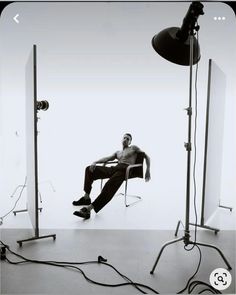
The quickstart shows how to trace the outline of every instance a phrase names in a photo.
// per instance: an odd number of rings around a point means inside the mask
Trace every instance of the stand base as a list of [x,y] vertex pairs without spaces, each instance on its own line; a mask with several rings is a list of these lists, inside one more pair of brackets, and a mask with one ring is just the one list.
[[224,206],[220,204],[219,206],[220,208],[229,209],[230,211],[231,213],[233,209],[233,207]]
[[[13,213],[16,217],[17,212],[18,213],[28,212],[28,209],[23,209],[21,210],[17,210],[13,211]],[[41,207],[37,209],[40,210],[38,211],[42,212],[42,207]]]
[[[220,231],[220,229],[211,227],[203,224],[199,224],[189,223],[189,225],[200,227],[205,229],[214,231],[215,235],[216,234]],[[175,235],[177,237],[179,229],[180,223],[181,225],[181,220],[179,220],[176,228]]]
[[[196,224],[197,227],[200,227],[205,229],[214,231],[215,235],[216,234],[220,231],[220,229],[211,227],[203,224]],[[195,224],[193,223],[188,223],[191,225],[195,226]]]
[[17,241],[17,243],[18,243],[21,248],[23,246],[21,245],[25,242],[28,242],[40,239],[48,238],[52,237],[55,242],[56,238],[56,234],[52,234],[50,235],[40,236],[36,236],[31,238]]
[[161,249],[157,258],[151,271],[150,270],[150,274],[153,274],[157,265],[158,262],[165,247],[169,245],[180,241],[184,241],[185,244],[185,246],[190,245],[195,245],[207,247],[215,249],[220,255],[224,261],[227,266],[228,270],[231,270],[232,268],[228,262],[224,255],[220,249],[213,245],[204,243],[189,241],[185,242],[186,241],[186,237],[183,237],[178,239],[172,240],[164,244]]

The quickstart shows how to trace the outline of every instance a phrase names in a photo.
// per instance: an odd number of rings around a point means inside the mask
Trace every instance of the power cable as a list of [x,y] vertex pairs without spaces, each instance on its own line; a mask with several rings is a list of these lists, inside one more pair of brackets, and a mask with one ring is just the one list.
[[188,287],[190,282],[195,276],[198,272],[199,270],[202,258],[202,255],[201,250],[198,245],[195,245],[199,251],[199,260],[196,271],[195,272],[189,279],[186,285],[181,291],[177,292],[177,294],[180,294],[184,292]]
[[194,281],[190,283],[188,289],[189,293],[192,293],[194,289],[198,286],[203,285],[201,286],[206,286],[207,288],[202,290],[197,294],[201,294],[205,292],[206,291],[208,291],[214,294],[220,294],[222,293],[218,290],[217,290],[210,285],[204,282],[200,281]]
[[[33,263],[42,264],[46,265],[72,269],[79,271],[86,280],[91,283],[105,287],[119,287],[131,285],[143,294],[149,294],[140,288],[148,289],[147,290],[151,291],[156,294],[160,294],[156,290],[146,285],[140,283],[134,282],[115,268],[114,266],[108,263],[106,259],[101,256],[98,256],[98,260],[92,261],[79,262],[57,261],[47,261],[41,260],[29,259],[21,255],[16,253],[10,249],[10,247],[1,241],[0,242],[4,246],[4,251],[1,250],[1,260],[5,260],[9,263],[15,265],[20,265],[28,263]],[[85,265],[87,264],[101,264],[111,268],[125,280],[127,281],[126,283],[112,284],[102,283],[94,280],[88,277],[82,269],[75,265]],[[208,284],[200,281],[194,281],[190,283],[192,279],[197,273],[199,269],[201,262],[201,257],[202,257],[200,248],[196,245],[199,251],[200,256],[199,257],[199,262],[197,268],[195,272],[188,281],[184,289],[183,289],[176,294],[183,293],[188,287],[188,292],[190,295],[196,287],[200,285],[208,287],[199,293],[200,294],[204,292],[209,291],[214,294],[221,294],[221,293]],[[13,255],[21,259],[21,261],[13,261],[6,257],[5,251],[7,250]]]
[[[65,268],[69,268],[74,269],[80,272],[85,279],[89,282],[94,284],[106,287],[118,287],[130,285],[134,287],[142,293],[147,294],[146,292],[139,288],[141,287],[149,290],[156,294],[160,294],[157,291],[150,287],[146,285],[140,283],[134,282],[126,276],[119,272],[115,267],[105,261],[107,260],[102,257],[103,256],[98,256],[98,261],[77,262],[55,261],[45,261],[30,259],[16,253],[9,248],[10,247],[6,245],[1,241],[0,241],[3,246],[12,254],[16,256],[21,259],[23,260],[21,261],[12,261],[6,257],[5,258],[8,263],[16,265],[18,264],[31,263],[43,264],[53,266]],[[88,277],[82,269],[74,265],[96,264],[100,263],[111,268],[124,279],[128,282],[124,283],[116,284],[111,284],[103,283],[96,281]]]

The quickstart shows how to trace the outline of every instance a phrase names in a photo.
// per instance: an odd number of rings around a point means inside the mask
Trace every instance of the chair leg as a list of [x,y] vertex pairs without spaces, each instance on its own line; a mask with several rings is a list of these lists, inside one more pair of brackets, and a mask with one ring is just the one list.
[[[128,179],[126,179],[125,182],[125,191],[126,192],[122,193],[119,194],[124,195],[124,202],[126,207],[128,207],[135,204],[136,203],[142,200],[143,199],[139,196],[135,195],[131,195],[127,194],[128,188]],[[127,204],[127,197],[132,197],[137,199],[139,199],[131,203]]]
[[125,195],[124,193],[125,206],[128,207],[127,202],[127,189],[128,179],[126,179],[125,184]]
[[[127,194],[128,188],[128,180],[129,179],[125,180],[125,189],[124,193],[118,193],[118,195],[123,195],[124,197],[124,202],[126,207],[128,207],[135,204],[136,203],[142,200],[143,199],[139,196],[135,195],[129,195]],[[137,200],[129,204],[127,204],[127,197],[132,197],[137,199]],[[101,179],[101,183],[100,187],[101,191],[103,187],[103,179]]]

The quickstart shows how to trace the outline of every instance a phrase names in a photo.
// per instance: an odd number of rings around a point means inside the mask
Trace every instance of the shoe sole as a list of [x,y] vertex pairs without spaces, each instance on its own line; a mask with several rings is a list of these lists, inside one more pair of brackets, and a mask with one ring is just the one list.
[[91,199],[90,199],[86,201],[84,200],[80,201],[82,200],[74,201],[73,200],[72,205],[76,206],[80,206],[89,205],[91,204]]
[[89,219],[90,218],[90,214],[86,216],[82,213],[79,212],[81,211],[76,211],[72,214],[78,217],[84,218],[85,219]]
[[91,203],[92,202],[84,203],[79,203],[79,204],[72,202],[72,205],[75,206],[81,206],[90,205]]

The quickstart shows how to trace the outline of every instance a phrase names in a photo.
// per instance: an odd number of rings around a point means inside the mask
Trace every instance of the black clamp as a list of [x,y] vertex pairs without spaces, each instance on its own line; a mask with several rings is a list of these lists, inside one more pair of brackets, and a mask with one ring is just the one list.
[[107,262],[107,259],[106,259],[99,255],[98,258],[98,263]]
[[188,116],[192,115],[192,107],[186,107],[188,108],[183,109],[187,111],[187,115],[190,115]]
[[184,146],[185,147],[187,151],[191,151],[192,147],[191,149],[191,143],[186,143],[185,141]]

